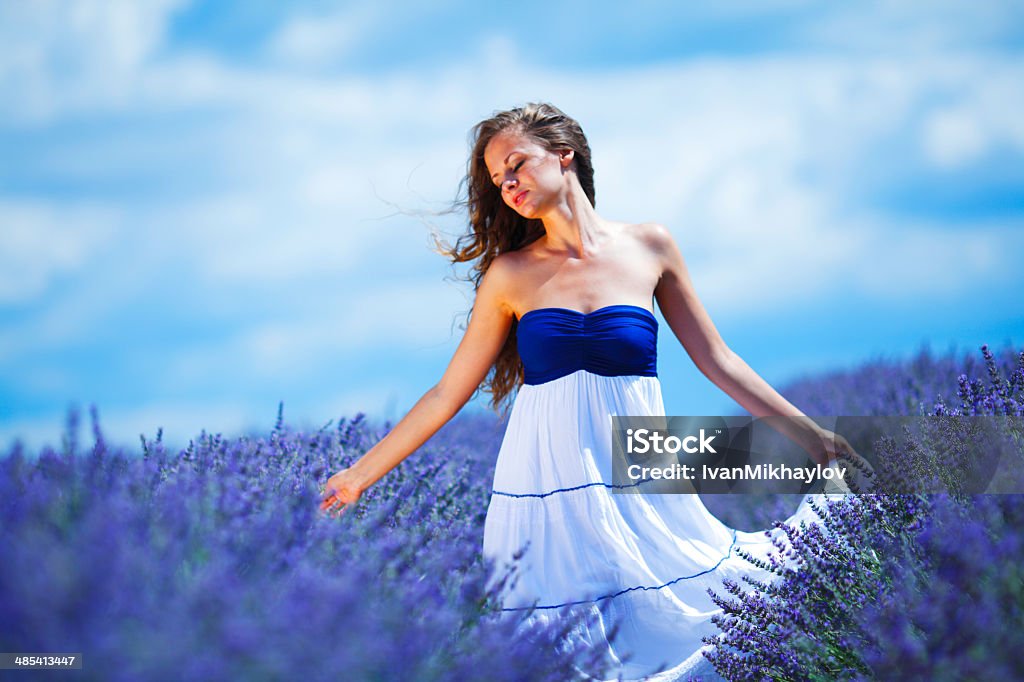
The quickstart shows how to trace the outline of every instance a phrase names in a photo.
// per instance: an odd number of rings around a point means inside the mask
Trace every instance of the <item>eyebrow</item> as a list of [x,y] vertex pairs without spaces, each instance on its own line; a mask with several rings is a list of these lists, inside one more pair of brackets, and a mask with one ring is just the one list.
[[[503,162],[503,164],[507,164],[509,159],[513,154],[520,153],[519,150],[515,150],[508,155],[507,155]],[[491,175],[491,180],[495,179],[495,176],[499,174],[496,172]]]

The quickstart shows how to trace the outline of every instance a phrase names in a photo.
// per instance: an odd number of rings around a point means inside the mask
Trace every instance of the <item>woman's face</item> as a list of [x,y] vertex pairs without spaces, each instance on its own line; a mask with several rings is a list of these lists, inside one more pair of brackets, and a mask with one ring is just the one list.
[[505,203],[523,217],[538,218],[557,202],[568,187],[564,172],[568,168],[573,156],[572,150],[549,151],[531,138],[512,131],[504,131],[494,136],[484,149],[484,160],[491,180],[499,189]]

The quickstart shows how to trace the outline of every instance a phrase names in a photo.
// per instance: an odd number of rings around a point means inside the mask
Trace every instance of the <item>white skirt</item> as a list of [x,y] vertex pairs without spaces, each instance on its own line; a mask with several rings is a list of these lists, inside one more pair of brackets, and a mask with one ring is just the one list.
[[[496,561],[500,573],[524,546],[515,583],[504,592],[503,609],[510,614],[537,605],[531,621],[550,621],[566,606],[590,612],[595,624],[572,634],[589,647],[597,647],[612,666],[611,674],[629,680],[675,680],[698,674],[714,680],[716,674],[701,654],[702,638],[719,632],[711,617],[721,611],[707,593],[708,587],[725,596],[723,577],[741,582],[742,575],[767,582],[777,576],[737,555],[739,549],[764,560],[774,548],[766,534],[731,529],[711,514],[696,494],[613,494],[612,489],[611,416],[665,415],[658,377],[597,375],[581,370],[555,380],[519,388],[498,457],[483,539],[483,555]],[[787,523],[821,522],[808,501],[815,499],[822,508],[828,495],[806,495]],[[647,677],[661,665],[669,669],[656,677]],[[614,623],[620,627],[613,641],[607,641]]]

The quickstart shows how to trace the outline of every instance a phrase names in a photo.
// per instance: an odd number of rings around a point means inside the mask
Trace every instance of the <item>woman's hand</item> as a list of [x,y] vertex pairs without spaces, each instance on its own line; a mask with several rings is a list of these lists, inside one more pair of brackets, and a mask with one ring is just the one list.
[[827,429],[822,429],[818,435],[818,440],[815,444],[815,449],[811,454],[813,459],[823,466],[826,466],[834,460],[850,454],[851,453],[856,454],[852,447],[845,438]]
[[[871,487],[872,481],[866,480],[874,475],[874,467],[856,451],[844,437],[828,430],[821,430],[820,435],[821,443],[817,451],[811,453],[813,459],[823,466],[827,466],[835,459],[839,465],[846,465],[847,473],[844,483],[854,480],[858,481],[858,488],[862,491]],[[824,457],[828,461],[821,461]]]
[[320,512],[336,517],[340,516],[349,506],[357,502],[365,488],[361,478],[351,467],[339,471],[329,478],[322,492],[324,496],[320,505]]

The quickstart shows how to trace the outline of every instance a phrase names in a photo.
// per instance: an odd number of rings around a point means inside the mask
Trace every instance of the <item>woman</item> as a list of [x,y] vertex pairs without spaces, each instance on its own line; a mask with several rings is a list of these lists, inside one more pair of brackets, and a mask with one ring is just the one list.
[[[668,229],[656,223],[631,224],[603,219],[596,211],[590,147],[578,123],[552,105],[533,103],[498,114],[478,124],[467,179],[471,232],[447,253],[457,262],[475,260],[475,298],[467,330],[441,380],[362,459],[328,479],[321,510],[337,514],[416,449],[458,412],[483,382],[496,408],[518,387],[499,455],[485,527],[484,554],[504,566],[525,546],[519,580],[503,602],[507,612],[537,605],[534,617],[543,620],[568,604],[591,611],[595,624],[575,634],[605,651],[616,672],[627,678],[644,676],[667,663],[678,674],[695,670],[702,637],[716,632],[710,616],[720,611],[705,593],[708,586],[722,593],[721,577],[768,577],[737,555],[738,548],[763,557],[771,546],[763,534],[731,530],[709,513],[696,495],[624,495],[611,493],[610,415],[664,415],[655,362],[657,323],[652,311],[655,300],[667,323],[701,371],[754,416],[787,415],[777,426],[822,465],[851,450],[845,440],[817,426],[767,384],[724,343],[695,294],[683,259]],[[789,521],[815,520],[806,497]],[[623,625],[612,644],[607,640],[612,624]]]

